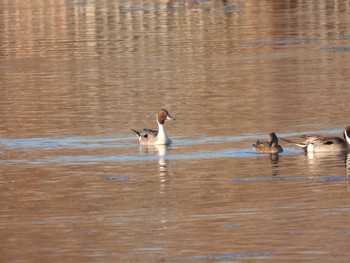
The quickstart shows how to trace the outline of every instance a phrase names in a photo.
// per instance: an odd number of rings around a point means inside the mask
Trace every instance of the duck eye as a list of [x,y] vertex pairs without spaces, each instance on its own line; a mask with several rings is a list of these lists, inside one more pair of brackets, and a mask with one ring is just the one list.
[[148,134],[144,134],[143,138],[144,136],[144,138],[148,138]]

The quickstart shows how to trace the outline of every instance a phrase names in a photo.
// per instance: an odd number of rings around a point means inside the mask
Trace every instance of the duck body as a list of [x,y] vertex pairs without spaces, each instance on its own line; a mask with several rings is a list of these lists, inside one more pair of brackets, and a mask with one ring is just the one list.
[[284,139],[283,140],[294,143],[296,145],[302,148],[305,152],[310,153],[340,153],[349,152],[350,148],[349,149],[350,141],[350,126],[345,128],[343,134],[343,138],[337,137],[326,136],[318,135],[304,135],[300,137],[304,140],[300,142],[295,142]]
[[273,132],[272,131],[269,135],[269,141],[265,142],[260,142],[259,140],[254,144],[252,145],[256,152],[261,153],[267,153],[274,154],[283,152],[283,151],[282,147],[278,144],[278,139],[277,135]]
[[312,135],[314,136],[304,136],[305,140],[304,141],[300,143],[296,143],[296,145],[302,148],[307,152],[314,152],[318,153],[329,152],[345,152],[349,150],[347,143],[341,138],[339,137],[325,137],[317,135]]
[[158,130],[146,129],[139,131],[133,129],[131,130],[135,133],[139,140],[140,145],[168,145],[172,143],[171,139],[168,137],[164,127],[165,120],[175,120],[175,118],[171,117],[166,109],[162,109],[157,113],[156,118],[158,126]]
[[304,149],[306,151],[304,152],[312,153],[310,152],[317,153],[325,153],[329,152],[329,153],[333,152],[336,153],[347,152],[349,151],[350,139],[350,126],[349,126],[344,129],[343,135],[344,139],[339,137],[333,137],[317,135],[306,135],[302,136],[303,140],[302,142],[296,143],[294,144]]

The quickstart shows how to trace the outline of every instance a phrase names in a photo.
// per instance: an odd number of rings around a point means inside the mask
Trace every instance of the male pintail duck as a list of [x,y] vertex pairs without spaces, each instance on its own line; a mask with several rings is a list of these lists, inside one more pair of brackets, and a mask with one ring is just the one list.
[[254,148],[256,152],[263,153],[279,153],[283,152],[283,151],[282,147],[278,144],[278,139],[277,135],[273,132],[272,132],[270,133],[269,134],[269,138],[268,142],[260,142],[259,140],[254,144],[252,145]]
[[166,134],[164,126],[165,120],[175,120],[175,118],[171,117],[168,112],[168,111],[164,109],[160,109],[158,113],[156,114],[156,118],[158,126],[158,131],[153,130],[149,129],[144,129],[140,132],[133,129],[131,130],[135,132],[135,133],[138,138],[141,145],[168,145],[172,142],[170,138]]
[[304,139],[304,141],[298,143],[292,142],[296,145],[302,148],[307,152],[321,153],[324,152],[345,152],[349,151],[350,137],[350,126],[349,126],[344,129],[343,135],[344,139],[343,139],[339,137],[327,137],[319,135],[304,135],[300,137]]

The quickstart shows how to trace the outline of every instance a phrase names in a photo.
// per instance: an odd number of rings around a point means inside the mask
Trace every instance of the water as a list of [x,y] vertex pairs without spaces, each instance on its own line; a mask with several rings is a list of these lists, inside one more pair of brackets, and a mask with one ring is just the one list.
[[[348,244],[350,233],[348,221],[350,210],[349,160],[347,155],[307,155],[291,144],[281,141],[284,152],[278,156],[262,155],[253,152],[251,145],[258,139],[266,139],[269,132],[274,131],[281,137],[293,137],[303,134],[321,133],[340,136],[345,126],[349,97],[349,89],[350,6],[347,1],[180,1],[16,1],[2,0],[0,4],[0,226],[0,262],[314,262],[349,262]],[[173,141],[170,147],[140,147],[130,128],[156,128],[154,114],[163,106],[177,119],[166,123],[166,129]]]

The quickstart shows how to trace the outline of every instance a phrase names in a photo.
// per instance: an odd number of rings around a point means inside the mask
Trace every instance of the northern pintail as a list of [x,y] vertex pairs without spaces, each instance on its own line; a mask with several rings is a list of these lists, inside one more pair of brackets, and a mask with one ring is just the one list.
[[263,153],[279,153],[283,152],[283,151],[282,147],[278,144],[278,139],[277,135],[273,132],[270,132],[269,135],[269,140],[266,142],[260,142],[259,140],[254,144],[252,145],[254,148],[256,152]]
[[350,137],[350,126],[349,126],[344,129],[343,135],[344,139],[343,139],[339,137],[329,137],[318,135],[305,135],[301,136],[304,140],[301,142],[295,143],[294,141],[293,143],[298,146],[302,148],[307,152],[321,153],[330,152],[345,152],[349,151]]
[[164,126],[165,120],[174,120],[176,119],[169,115],[168,111],[164,109],[160,109],[158,113],[156,114],[156,118],[158,126],[158,131],[153,130],[149,129],[144,129],[140,132],[133,129],[131,130],[134,131],[138,138],[141,145],[168,145],[172,143],[171,139],[166,134]]

